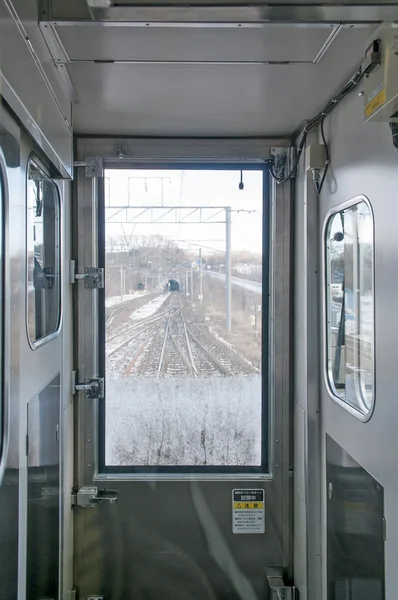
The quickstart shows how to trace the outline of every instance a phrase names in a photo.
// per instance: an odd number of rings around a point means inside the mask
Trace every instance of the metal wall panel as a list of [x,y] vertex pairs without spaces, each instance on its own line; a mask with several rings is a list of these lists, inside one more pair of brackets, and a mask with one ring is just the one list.
[[[63,98],[60,88],[49,62],[44,67],[40,60],[45,52],[37,23],[37,10],[34,3],[19,2],[22,16],[20,16],[11,2],[1,0],[0,5],[0,92],[35,141],[51,159],[54,166],[63,176],[70,176],[72,169],[72,132],[71,103]],[[32,9],[36,19],[36,25],[32,16]]]
[[[322,498],[322,542],[321,549],[323,593],[322,598],[327,599],[327,534],[326,511],[327,501],[325,439],[328,435],[383,486],[387,535],[385,551],[386,599],[393,600],[398,582],[396,559],[398,548],[398,521],[396,510],[398,495],[395,460],[398,450],[396,431],[398,414],[395,398],[396,365],[394,360],[398,326],[394,316],[398,284],[394,276],[398,242],[396,234],[396,212],[394,191],[397,181],[397,154],[391,142],[388,124],[364,124],[363,97],[353,94],[326,119],[326,136],[330,143],[332,160],[330,173],[320,198],[317,232],[322,231],[326,216],[331,209],[361,194],[368,198],[374,212],[375,234],[375,321],[376,393],[374,413],[368,423],[363,423],[335,403],[327,389],[324,350],[326,324],[323,304],[324,268],[319,270],[318,298],[321,317],[321,327],[304,330],[301,322],[303,309],[307,313],[312,299],[307,299],[305,289],[314,273],[304,268],[307,263],[305,256],[322,256],[323,244],[319,236],[304,237],[298,225],[295,250],[301,253],[301,266],[296,273],[296,295],[303,297],[296,303],[296,350],[320,347],[319,358],[311,362],[303,374],[297,370],[296,397],[301,406],[305,395],[303,391],[308,381],[318,375],[320,379],[319,393],[314,391],[320,402],[319,411],[321,426],[320,448],[315,445],[312,451],[321,454],[321,470],[309,470],[310,476],[320,477]],[[302,170],[297,182],[296,204],[302,213],[311,205],[313,194],[311,177]],[[309,547],[307,570],[319,559],[317,547]],[[310,521],[310,534],[316,535],[317,524]],[[311,432],[308,428],[305,443],[310,444]],[[303,527],[297,523],[296,531]],[[297,427],[296,434],[301,435]]]
[[327,435],[326,440],[326,473],[328,494],[327,499],[327,578],[328,600],[385,600],[384,565],[384,502],[382,486],[346,452]]
[[60,375],[58,374],[40,393],[28,402],[28,459],[27,564],[27,600],[35,600],[39,598],[59,598],[59,543],[60,533],[59,529],[60,517],[60,449],[59,436],[60,414]]
[[395,278],[391,276],[395,269],[395,257],[398,251],[395,221],[396,210],[394,189],[397,181],[397,154],[392,144],[387,123],[367,124],[363,123],[363,97],[353,96],[328,119],[327,134],[331,138],[332,171],[329,185],[325,186],[320,205],[320,227],[331,208],[360,194],[364,194],[370,201],[374,213],[375,235],[375,325],[376,392],[374,413],[367,423],[361,422],[335,403],[329,395],[323,378],[322,395],[322,427],[323,437],[328,434],[384,487],[385,514],[387,525],[386,558],[386,600],[394,599],[398,578],[396,567],[396,557],[398,550],[398,520],[396,512],[398,489],[394,457],[398,451],[398,440],[396,434],[398,411],[395,400],[396,379],[395,347],[398,330],[397,320],[393,317],[398,284]]

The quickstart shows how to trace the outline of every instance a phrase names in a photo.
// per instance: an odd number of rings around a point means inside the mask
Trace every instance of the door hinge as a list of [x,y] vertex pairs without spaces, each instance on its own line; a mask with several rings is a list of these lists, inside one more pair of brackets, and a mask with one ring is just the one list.
[[84,273],[80,274],[76,273],[76,263],[73,259],[70,262],[70,282],[75,283],[78,279],[84,280],[84,285],[86,289],[93,289],[104,288],[104,269],[95,267],[84,267]]
[[71,499],[71,503],[72,507],[93,508],[97,507],[101,502],[108,502],[112,504],[116,503],[118,498],[118,492],[111,490],[99,490],[98,487],[93,487],[85,486],[87,487],[82,487],[77,490],[72,490]]
[[85,379],[84,383],[76,383],[76,379],[77,375],[76,371],[71,371],[71,395],[75,395],[79,391],[84,391],[85,397],[91,399],[97,398],[102,399],[104,396],[104,378],[95,376],[94,377]]
[[90,178],[99,177],[103,177],[103,157],[92,157],[88,156],[82,161],[74,161],[74,167],[84,167],[85,171],[85,176]]

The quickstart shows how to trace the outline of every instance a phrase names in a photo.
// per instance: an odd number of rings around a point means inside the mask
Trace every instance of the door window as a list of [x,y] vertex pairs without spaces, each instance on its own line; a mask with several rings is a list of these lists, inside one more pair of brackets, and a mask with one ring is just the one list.
[[34,346],[40,341],[57,332],[60,322],[61,307],[60,286],[60,201],[58,189],[55,183],[49,179],[37,164],[31,159],[28,168],[27,195],[27,326],[30,343]]
[[367,200],[356,202],[332,215],[328,222],[326,232],[327,262],[327,366],[328,378],[331,391],[338,400],[354,409],[363,417],[369,415],[372,409],[374,398],[374,302],[373,219],[371,210]]

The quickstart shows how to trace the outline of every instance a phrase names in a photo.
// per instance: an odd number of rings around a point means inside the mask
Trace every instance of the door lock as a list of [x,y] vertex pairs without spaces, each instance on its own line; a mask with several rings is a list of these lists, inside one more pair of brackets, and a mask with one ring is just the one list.
[[84,281],[85,288],[90,289],[100,289],[104,288],[104,269],[95,267],[84,267],[84,273],[76,273],[76,263],[73,259],[70,262],[70,282],[74,283],[79,279]]
[[91,399],[96,399],[94,398],[102,399],[104,396],[104,377],[93,377],[85,380],[84,383],[76,383],[76,371],[71,371],[71,394],[74,395],[79,391],[84,391],[85,397]]

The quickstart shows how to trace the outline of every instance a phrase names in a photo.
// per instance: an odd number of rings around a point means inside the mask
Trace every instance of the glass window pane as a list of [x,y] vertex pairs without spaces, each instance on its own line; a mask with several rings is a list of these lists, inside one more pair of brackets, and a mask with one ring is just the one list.
[[105,418],[105,466],[138,468],[207,467],[261,468],[263,455],[262,388],[261,370],[262,354],[263,202],[263,170],[243,171],[244,190],[240,189],[240,171],[193,170],[107,170],[105,184],[105,363],[106,387]]
[[361,201],[335,214],[330,218],[326,234],[328,286],[327,302],[328,306],[328,372],[330,384],[333,392],[337,397],[364,415],[368,414],[372,408],[374,393],[374,311],[373,270],[373,219],[368,203]]
[[[3,173],[0,167],[0,329],[2,340],[3,338],[3,298],[4,264],[4,239],[3,228],[4,192],[3,185],[4,187]],[[0,442],[0,457],[3,447],[3,418],[4,404],[3,393],[1,390],[0,395],[0,429],[1,433]],[[2,344],[0,347],[0,374],[3,375],[3,365]]]
[[40,169],[32,160],[28,169],[27,196],[27,310],[28,332],[30,341],[34,343],[56,332],[59,326],[60,316],[60,239],[59,223],[60,205],[57,186]]

